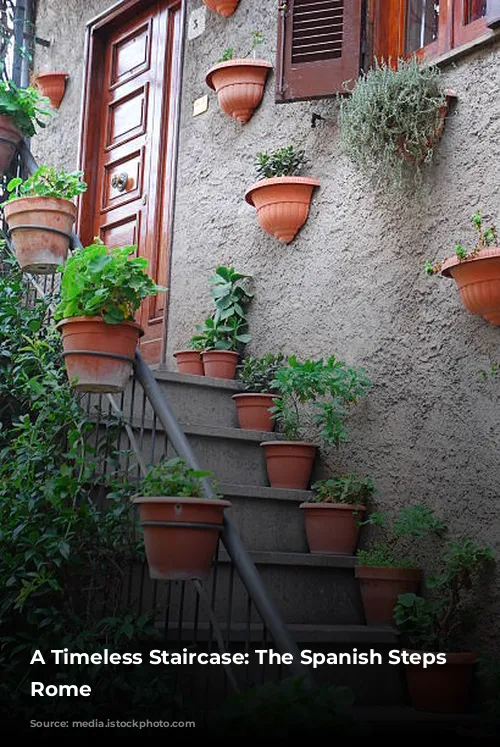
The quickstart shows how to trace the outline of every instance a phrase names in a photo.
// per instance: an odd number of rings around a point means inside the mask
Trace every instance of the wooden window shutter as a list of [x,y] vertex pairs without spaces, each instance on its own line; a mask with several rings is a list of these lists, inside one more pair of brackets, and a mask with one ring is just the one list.
[[358,77],[360,67],[362,10],[363,0],[280,0],[279,11],[276,100],[281,102],[330,96],[344,90],[343,83]]
[[486,18],[486,22],[488,27],[493,28],[500,26],[500,0],[488,0],[487,5]]

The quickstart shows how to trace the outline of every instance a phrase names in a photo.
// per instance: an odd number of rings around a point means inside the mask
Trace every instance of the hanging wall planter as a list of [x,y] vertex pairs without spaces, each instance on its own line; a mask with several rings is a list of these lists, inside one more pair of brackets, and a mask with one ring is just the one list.
[[173,354],[177,364],[178,371],[182,374],[204,376],[204,369],[200,351],[196,350],[181,350],[183,351],[178,351]]
[[58,109],[64,96],[68,74],[64,72],[47,72],[43,73],[38,73],[34,78],[34,85],[41,91],[42,95],[49,99],[53,108]]
[[268,61],[254,59],[243,59],[239,58],[220,62],[210,69],[206,76],[206,82],[209,87],[216,91],[221,110],[231,117],[243,124],[249,121],[262,99],[267,75],[272,66]]
[[216,12],[224,17],[228,17],[232,15],[235,11],[239,3],[239,0],[203,0],[204,5],[210,10]]

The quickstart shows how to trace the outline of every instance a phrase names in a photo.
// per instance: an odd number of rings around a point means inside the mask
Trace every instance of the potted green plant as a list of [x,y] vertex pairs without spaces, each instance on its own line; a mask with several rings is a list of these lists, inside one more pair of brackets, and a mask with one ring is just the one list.
[[340,135],[343,149],[356,166],[366,171],[378,182],[398,187],[406,176],[419,176],[422,164],[430,162],[442,134],[450,98],[454,95],[452,91],[445,89],[439,68],[421,64],[414,56],[408,60],[399,60],[395,66],[390,62],[375,60],[373,67],[359,77],[348,97],[343,97],[340,103]]
[[220,109],[225,113],[242,124],[247,123],[262,100],[266,79],[269,71],[272,67],[271,63],[261,59],[255,59],[255,48],[263,42],[262,32],[253,32],[251,49],[243,56],[235,57],[233,48],[228,48],[224,50],[216,65],[211,68],[206,75],[206,82],[209,87],[216,91]]
[[214,311],[205,321],[203,325],[197,325],[197,334],[192,337],[191,346],[197,350],[202,350],[201,355],[205,376],[230,379],[235,377],[237,364],[243,348],[251,340],[248,329],[247,307],[253,297],[248,287],[251,277],[238,272],[234,268],[220,265],[209,280]]
[[50,115],[49,100],[41,96],[40,92],[34,88],[18,88],[13,82],[9,81],[0,81],[0,176],[4,175],[8,170],[15,153],[23,137],[31,137],[35,134],[37,125],[43,129],[44,125],[43,118]]
[[458,713],[465,709],[477,657],[476,653],[465,650],[460,636],[471,621],[471,612],[475,603],[473,591],[477,591],[479,581],[495,558],[491,548],[478,546],[472,539],[462,537],[458,541],[450,543],[443,555],[440,570],[436,575],[427,578],[427,585],[432,595],[427,599],[412,593],[400,594],[394,613],[395,622],[415,651],[445,654],[445,663],[438,663],[436,659],[429,661],[424,668],[422,656],[419,662],[405,664],[407,683],[412,704],[417,710]]
[[393,613],[399,594],[417,591],[421,580],[421,572],[412,556],[405,555],[398,547],[401,541],[423,538],[432,534],[439,536],[447,529],[444,522],[436,516],[433,510],[422,503],[403,508],[396,516],[373,512],[363,524],[371,524],[385,535],[385,539],[370,542],[369,548],[357,550],[357,563],[354,574],[359,581],[366,621],[368,625],[391,625],[393,621]]
[[359,478],[352,474],[337,477],[319,481],[312,485],[313,497],[299,506],[304,512],[307,539],[311,553],[353,555],[358,539],[360,524],[367,506],[374,493],[374,484],[370,478]]
[[57,171],[54,167],[42,166],[25,181],[17,177],[11,180],[6,187],[10,195],[8,201],[2,205],[11,235],[17,259],[22,270],[38,274],[50,274],[56,272],[57,268],[64,263],[67,257],[73,225],[77,215],[77,208],[73,199],[87,190],[87,186],[83,179],[83,172],[77,171],[69,173],[63,170]]
[[147,262],[145,258],[133,256],[136,246],[110,249],[101,243],[96,243],[85,248],[75,250],[62,269],[60,300],[55,312],[57,327],[61,331],[66,368],[69,380],[76,390],[86,392],[122,392],[131,374],[138,338],[144,333],[134,318],[143,300],[165,289],[156,285],[146,273]]
[[429,275],[440,274],[445,277],[451,277],[455,280],[463,304],[470,312],[481,316],[494,326],[500,326],[500,249],[496,226],[484,227],[483,217],[479,211],[472,216],[472,222],[478,234],[477,241],[473,249],[469,251],[459,242],[455,247],[455,255],[441,262],[425,262],[425,272]]
[[235,11],[239,3],[239,0],[203,0],[204,5],[209,9],[225,17],[231,16]]
[[255,164],[259,180],[248,189],[245,195],[246,202],[256,208],[259,222],[262,228],[283,243],[290,243],[307,220],[313,189],[320,186],[318,180],[298,175],[307,162],[304,150],[296,150],[291,144],[271,152],[257,152]]
[[275,373],[283,364],[285,359],[282,353],[277,354],[269,353],[259,358],[249,356],[245,357],[240,368],[238,376],[244,387],[244,393],[234,394],[233,399],[236,405],[239,427],[243,429],[273,432],[276,423],[272,416],[271,409],[278,395],[271,393],[271,386]]
[[271,388],[278,396],[272,408],[272,414],[284,439],[260,443],[265,451],[268,476],[271,486],[275,488],[306,489],[309,484],[317,448],[316,442],[300,440],[306,436],[315,432],[318,442],[327,447],[337,445],[346,438],[345,419],[349,405],[355,404],[370,385],[363,368],[355,369],[332,356],[328,359],[299,361],[295,356],[290,356],[286,365],[280,367],[275,373]]
[[140,508],[140,523],[144,532],[145,547],[151,578],[167,580],[207,579],[223,523],[224,510],[232,504],[218,498],[211,499],[203,498],[203,480],[211,477],[211,472],[191,470],[181,458],[174,458],[155,465],[142,480],[140,487],[141,495],[133,500]]

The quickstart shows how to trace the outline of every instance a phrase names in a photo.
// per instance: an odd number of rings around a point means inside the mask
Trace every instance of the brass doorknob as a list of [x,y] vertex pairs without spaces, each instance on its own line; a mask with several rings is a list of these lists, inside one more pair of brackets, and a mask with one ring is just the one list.
[[121,192],[125,191],[129,178],[127,173],[125,172],[118,174],[114,174],[111,181],[111,186]]

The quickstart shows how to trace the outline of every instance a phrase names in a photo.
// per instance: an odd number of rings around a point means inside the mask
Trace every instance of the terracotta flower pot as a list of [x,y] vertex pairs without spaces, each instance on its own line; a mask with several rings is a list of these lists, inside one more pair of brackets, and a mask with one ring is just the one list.
[[200,351],[194,350],[185,350],[183,351],[178,351],[173,354],[177,364],[178,371],[183,374],[203,376],[204,374],[204,369]]
[[325,503],[303,503],[299,506],[304,512],[306,532],[310,553],[353,555],[356,548],[360,528],[358,523],[362,520],[365,509],[362,505]]
[[405,667],[408,690],[413,707],[418,710],[441,713],[459,713],[464,711],[467,705],[469,691],[472,682],[477,655],[471,652],[465,653],[446,653],[446,664],[433,664],[424,669],[422,664],[406,664]]
[[450,89],[446,89],[446,101],[444,105],[439,108],[438,113],[439,118],[438,123],[432,136],[427,138],[426,142],[421,145],[421,153],[416,158],[413,153],[409,153],[406,149],[403,138],[398,146],[398,155],[408,162],[420,165],[424,162],[429,150],[435,147],[441,138],[444,130],[445,122],[451,102],[456,98],[456,93]]
[[9,117],[4,115],[0,115],[0,176],[3,176],[8,170],[18,147],[23,138],[22,132],[17,128]]
[[243,393],[236,394],[232,397],[236,404],[239,427],[243,429],[273,432],[275,426],[275,422],[271,414],[270,409],[277,398],[277,395],[262,393]]
[[262,99],[267,75],[272,66],[269,62],[263,60],[247,59],[234,59],[217,64],[211,68],[206,76],[206,82],[209,87],[216,91],[220,108],[227,114],[243,124],[249,120]]
[[69,77],[67,73],[63,72],[47,72],[45,73],[38,73],[34,79],[34,85],[39,89],[42,94],[50,99],[51,104],[54,108],[58,109],[64,96],[67,78]]
[[273,488],[296,489],[308,489],[317,447],[311,443],[286,441],[271,441],[260,443],[265,450],[266,464],[270,484]]
[[500,326],[500,247],[495,247],[481,249],[475,257],[461,261],[456,256],[448,259],[443,262],[441,274],[446,277],[452,277],[457,284],[462,302],[469,312],[481,316],[494,326]]
[[79,392],[113,393],[123,391],[132,371],[134,357],[139,337],[143,334],[143,330],[137,323],[127,321],[120,324],[107,324],[99,317],[76,317],[61,320],[57,325],[62,335],[64,355],[68,377],[72,385]]
[[357,565],[355,569],[355,576],[360,582],[361,594],[367,625],[393,625],[393,612],[400,594],[412,592],[416,594],[420,582],[421,574],[421,569],[385,567],[374,567]]
[[202,351],[201,355],[205,374],[208,377],[230,379],[234,379],[236,372],[236,368],[239,358],[239,354],[233,351],[215,350]]
[[138,497],[133,501],[140,505],[140,523],[144,532],[145,547],[151,579],[174,580],[206,579],[210,572],[212,562],[223,525],[223,512],[231,504],[225,500],[176,497]]
[[204,5],[210,10],[214,11],[225,17],[231,16],[235,11],[239,3],[239,0],[203,0]]
[[277,177],[260,180],[247,190],[245,197],[246,202],[256,208],[259,222],[262,228],[267,232],[276,237],[283,243],[290,243],[307,220],[313,189],[320,186],[319,181],[310,177]]
[[77,215],[77,206],[70,200],[45,197],[22,197],[6,204],[4,208],[5,215],[12,238],[17,259],[22,271],[38,274],[52,274],[65,262],[68,252],[73,224]]

